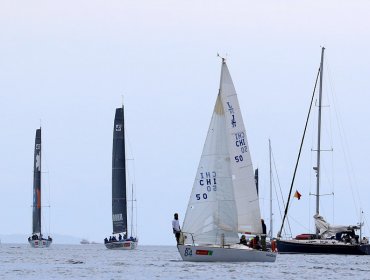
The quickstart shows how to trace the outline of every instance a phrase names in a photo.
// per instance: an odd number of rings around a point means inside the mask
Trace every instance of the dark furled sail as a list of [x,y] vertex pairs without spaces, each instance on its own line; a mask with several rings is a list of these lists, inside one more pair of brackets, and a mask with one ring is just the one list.
[[36,130],[35,142],[34,155],[34,165],[33,188],[33,230],[34,235],[36,233],[41,234],[41,128]]
[[124,127],[124,112],[123,107],[116,109],[114,124],[113,139],[112,166],[112,210],[113,230],[113,234],[123,232],[127,232],[127,210],[126,187],[126,165],[125,150]]

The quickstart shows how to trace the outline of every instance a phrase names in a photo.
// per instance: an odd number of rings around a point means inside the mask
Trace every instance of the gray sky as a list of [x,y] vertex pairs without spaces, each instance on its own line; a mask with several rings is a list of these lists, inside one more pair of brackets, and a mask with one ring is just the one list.
[[[1,221],[0,234],[31,233],[32,174],[34,135],[41,122],[43,130],[43,165],[45,185],[50,185],[50,219],[51,233],[66,234],[100,241],[111,232],[111,160],[113,119],[115,108],[120,106],[123,94],[130,145],[135,161],[135,171],[138,206],[138,229],[141,244],[175,244],[171,229],[172,213],[179,212],[182,223],[218,90],[221,61],[216,56],[217,52],[228,57],[228,64],[238,95],[247,131],[253,164],[260,169],[261,211],[268,224],[268,137],[272,140],[274,154],[285,199],[290,182],[320,58],[320,46],[326,46],[326,72],[324,89],[328,97],[335,96],[335,103],[324,109],[324,116],[334,116],[325,133],[336,128],[336,105],[347,138],[327,138],[323,148],[334,148],[334,153],[325,153],[323,161],[334,179],[323,188],[324,193],[335,191],[334,217],[332,196],[323,197],[323,215],[339,224],[357,224],[360,205],[370,223],[369,189],[368,163],[370,135],[367,127],[370,84],[369,1],[194,1],[159,0],[155,1],[49,1],[1,1],[0,7],[0,127],[2,132],[0,169]],[[302,167],[298,173],[296,188],[304,195],[300,201],[293,200],[292,209],[296,222],[291,221],[294,234],[306,232],[314,210],[313,199],[308,193],[315,191],[311,161],[315,159],[310,150],[315,148],[315,139],[311,132],[305,147]],[[275,233],[280,223],[279,213],[275,208]],[[345,144],[346,162],[341,147],[341,140]],[[365,228],[369,236],[369,224]]]

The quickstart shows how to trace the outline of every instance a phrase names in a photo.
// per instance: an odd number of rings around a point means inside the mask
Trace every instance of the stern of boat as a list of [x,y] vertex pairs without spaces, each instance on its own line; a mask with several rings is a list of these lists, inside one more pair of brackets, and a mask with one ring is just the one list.
[[51,245],[52,241],[50,240],[29,240],[29,244],[30,244],[32,248],[47,248]]

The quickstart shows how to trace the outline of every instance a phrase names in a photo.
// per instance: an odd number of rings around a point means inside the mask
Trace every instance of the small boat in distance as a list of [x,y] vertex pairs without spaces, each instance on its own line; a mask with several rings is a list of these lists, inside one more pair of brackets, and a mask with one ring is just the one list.
[[[112,212],[113,232],[113,236],[104,239],[105,246],[109,249],[126,250],[132,250],[136,248],[138,243],[137,238],[132,236],[133,234],[132,226],[133,220],[132,221],[133,211],[133,199],[132,197],[131,220],[131,234],[128,238],[127,207],[127,197],[126,174],[125,128],[124,125],[124,107],[120,108],[117,108],[115,114],[113,134],[112,168]],[[133,186],[132,188],[132,194],[133,192]]]
[[[224,57],[222,60],[220,87],[204,146],[184,220],[179,243],[177,247],[183,260],[193,262],[272,262],[276,260],[277,253],[260,247],[258,241],[259,237],[263,237],[259,202],[253,168],[244,125],[235,89],[227,66]],[[240,240],[238,234],[247,234],[255,236],[252,242],[248,246]]]
[[[370,247],[368,238],[362,236],[361,230],[363,223],[355,225],[331,225],[320,215],[320,181],[321,175],[320,156],[322,151],[321,146],[321,120],[322,98],[323,77],[324,47],[321,52],[321,58],[320,67],[317,76],[315,87],[316,88],[318,78],[320,77],[319,88],[318,121],[317,134],[317,149],[315,150],[317,155],[316,159],[317,161],[316,166],[312,168],[316,174],[316,204],[316,212],[314,216],[316,231],[315,233],[308,233],[300,234],[292,239],[285,239],[281,238],[281,234],[287,214],[295,176],[299,161],[302,147],[315,93],[314,89],[312,97],[309,111],[298,157],[296,164],[294,173],[282,223],[281,228],[278,234],[277,242],[277,246],[279,253],[286,254],[333,254],[356,255],[370,255]],[[295,195],[299,200],[300,195]]]
[[34,248],[41,248],[48,247],[52,244],[52,239],[49,235],[47,239],[43,237],[41,230],[41,211],[42,207],[41,202],[41,128],[36,130],[35,142],[34,153],[34,165],[33,188],[33,212],[32,235],[28,239],[29,244]]
[[92,244],[86,239],[82,239],[80,242],[81,246],[82,245]]

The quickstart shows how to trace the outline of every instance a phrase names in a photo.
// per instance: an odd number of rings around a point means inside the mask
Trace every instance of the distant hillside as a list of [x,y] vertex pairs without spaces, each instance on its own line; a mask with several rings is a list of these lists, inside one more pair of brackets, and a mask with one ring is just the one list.
[[[0,234],[1,243],[19,243],[17,244],[27,243],[27,238],[30,236],[26,234]],[[52,235],[54,245],[55,244],[79,244],[82,239],[82,238],[73,236],[54,234],[56,235]]]

